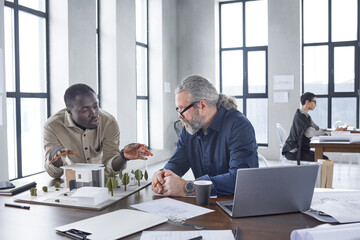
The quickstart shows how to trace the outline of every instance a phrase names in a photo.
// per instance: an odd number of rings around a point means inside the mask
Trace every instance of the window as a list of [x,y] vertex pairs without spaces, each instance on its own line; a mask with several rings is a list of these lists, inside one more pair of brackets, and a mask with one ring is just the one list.
[[359,25],[359,11],[358,0],[352,0],[345,1],[337,0],[320,0],[316,1],[306,0],[302,0],[303,38],[302,42],[303,58],[303,92],[313,92],[317,97],[317,108],[310,113],[314,121],[322,128],[332,128],[338,120],[359,127],[359,48],[360,44],[359,37],[360,30]]
[[149,115],[148,111],[149,107],[148,72],[148,5],[147,0],[136,0],[136,63],[137,95],[137,141],[145,144],[149,146]]
[[97,89],[95,90],[98,94],[99,107],[100,106],[101,108],[101,72],[100,55],[101,51],[100,46],[100,0],[96,0],[96,45],[97,49],[96,54],[96,59],[97,65],[96,63],[97,69]]
[[231,95],[235,97],[237,101],[239,111],[244,113],[254,126],[258,145],[263,146],[267,146],[268,142],[268,90],[267,67],[268,22],[267,17],[267,0],[241,0],[235,1],[219,3],[220,18],[220,91],[225,94]]
[[9,176],[10,179],[18,178],[43,171],[44,160],[43,139],[43,126],[48,116],[49,111],[48,78],[47,66],[48,62],[47,45],[47,13],[46,15],[47,4],[47,0],[35,0],[31,1],[23,0],[14,0],[13,2],[5,1],[4,15],[5,31],[5,61],[7,102],[8,144],[8,154]]

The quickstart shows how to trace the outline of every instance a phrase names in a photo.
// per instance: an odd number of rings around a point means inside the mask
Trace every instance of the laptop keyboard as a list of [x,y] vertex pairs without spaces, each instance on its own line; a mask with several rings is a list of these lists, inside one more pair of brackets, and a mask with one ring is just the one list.
[[232,213],[233,205],[234,204],[230,204],[228,205],[224,205],[224,207],[225,207],[231,211]]

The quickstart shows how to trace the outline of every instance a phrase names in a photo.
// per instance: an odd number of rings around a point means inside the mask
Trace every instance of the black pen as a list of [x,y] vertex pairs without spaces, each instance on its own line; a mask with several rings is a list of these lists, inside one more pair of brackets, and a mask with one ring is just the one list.
[[8,207],[12,207],[25,209],[29,210],[30,208],[30,206],[26,206],[14,204],[6,203],[4,205]]
[[190,240],[201,240],[202,238],[202,236],[198,236],[193,238],[187,239]]

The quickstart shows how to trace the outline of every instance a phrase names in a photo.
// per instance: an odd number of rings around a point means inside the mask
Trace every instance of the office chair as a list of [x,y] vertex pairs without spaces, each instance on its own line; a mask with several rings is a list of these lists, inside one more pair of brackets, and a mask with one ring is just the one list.
[[180,121],[182,120],[178,120],[176,121],[175,121],[173,125],[175,132],[176,133],[179,138],[181,134],[181,132],[184,126],[182,122]]
[[265,157],[259,153],[258,154],[258,158],[260,163],[260,160],[264,163],[265,167],[269,167],[269,165]]
[[[285,129],[280,123],[276,123],[278,138],[279,136],[280,150],[280,157],[279,162],[282,164],[288,164],[292,165],[293,164],[297,164],[297,161],[293,160],[289,160],[283,155],[282,154],[282,149],[285,143],[287,136],[286,130]],[[301,161],[300,159],[300,164],[305,165],[309,164],[313,164],[313,162],[305,161]]]
[[284,164],[286,159],[285,156],[282,155],[282,149],[285,143],[287,136],[286,130],[284,128],[280,123],[276,123],[277,130],[277,134],[279,138],[279,142],[280,150],[279,148],[280,155],[279,162],[282,164]]

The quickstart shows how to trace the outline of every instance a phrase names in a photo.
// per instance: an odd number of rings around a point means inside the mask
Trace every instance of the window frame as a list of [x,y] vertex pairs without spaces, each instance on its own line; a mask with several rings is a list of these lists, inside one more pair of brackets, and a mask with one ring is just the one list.
[[[146,96],[136,94],[136,105],[138,108],[138,102],[144,100],[146,101],[147,109],[147,124],[146,122],[147,128],[147,139],[149,149],[150,147],[150,111],[149,100],[150,102],[149,91],[149,47],[148,49],[149,43],[149,10],[148,5],[149,7],[149,1],[145,0],[146,2],[146,38],[147,42],[146,43],[140,42],[135,39],[135,51],[136,53],[136,48],[139,47],[146,49],[146,70],[147,68],[146,77],[147,91]],[[137,72],[138,70],[136,67],[136,75],[137,77]],[[135,13],[136,15],[136,11],[135,9]],[[136,89],[137,91],[137,87],[136,85]],[[137,119],[138,123],[139,119]],[[136,130],[139,131],[139,129]]]
[[[16,158],[17,172],[17,176],[13,179],[16,179],[24,177],[22,173],[22,140],[21,133],[22,135],[21,122],[21,99],[32,98],[46,99],[47,107],[47,119],[51,111],[50,100],[50,75],[49,68],[50,70],[49,53],[49,32],[48,11],[49,7],[48,0],[44,0],[45,2],[45,12],[40,11],[23,6],[18,4],[18,0],[12,1],[14,2],[4,1],[4,7],[8,7],[12,9],[14,14],[13,18],[14,22],[14,57],[15,67],[14,71],[15,77],[15,91],[11,92],[6,92],[6,98],[10,98],[15,99],[16,124],[16,152],[17,160]],[[20,11],[39,17],[44,18],[45,22],[45,45],[46,49],[45,53],[46,63],[46,92],[41,93],[21,92],[20,89],[20,68],[19,64],[20,60],[19,49],[19,11]],[[25,176],[29,176],[39,173],[37,172]]]
[[[242,95],[233,95],[237,100],[242,98],[242,105],[243,113],[246,117],[247,109],[247,99],[268,99],[268,46],[246,46],[246,6],[245,2],[257,1],[259,0],[237,0],[235,1],[219,2],[219,72],[220,92],[223,93],[223,87],[222,70],[223,66],[222,61],[222,53],[226,51],[234,51],[239,50],[243,51],[243,91]],[[223,5],[228,4],[238,3],[243,2],[242,13],[242,47],[231,47],[227,48],[222,46],[222,31],[221,27],[222,23],[221,14],[221,9]],[[265,93],[249,93],[248,74],[248,53],[255,51],[265,51]],[[267,143],[256,143],[261,146],[267,147],[269,143],[269,136],[267,132]],[[268,125],[268,121],[266,124]]]
[[[358,21],[357,32],[357,40],[349,41],[342,41],[332,42],[332,1],[328,0],[328,41],[324,42],[310,43],[304,43],[304,34],[302,35],[301,43],[302,43],[301,49],[302,59],[302,77],[301,75],[302,80],[301,84],[302,88],[302,93],[304,93],[305,86],[304,77],[304,50],[306,47],[317,46],[328,46],[328,52],[328,94],[315,94],[317,98],[322,98],[327,100],[328,107],[327,112],[328,110],[327,128],[332,128],[332,99],[337,98],[356,98],[356,128],[359,128],[359,106],[360,108],[359,99],[360,92],[359,85],[360,77],[359,72],[360,54],[360,4],[358,1],[357,12]],[[336,47],[345,47],[350,46],[354,47],[354,52],[355,56],[354,63],[355,70],[354,75],[354,92],[335,92],[334,73],[334,51]],[[301,29],[302,33],[304,33],[304,4],[304,0],[301,0]]]

